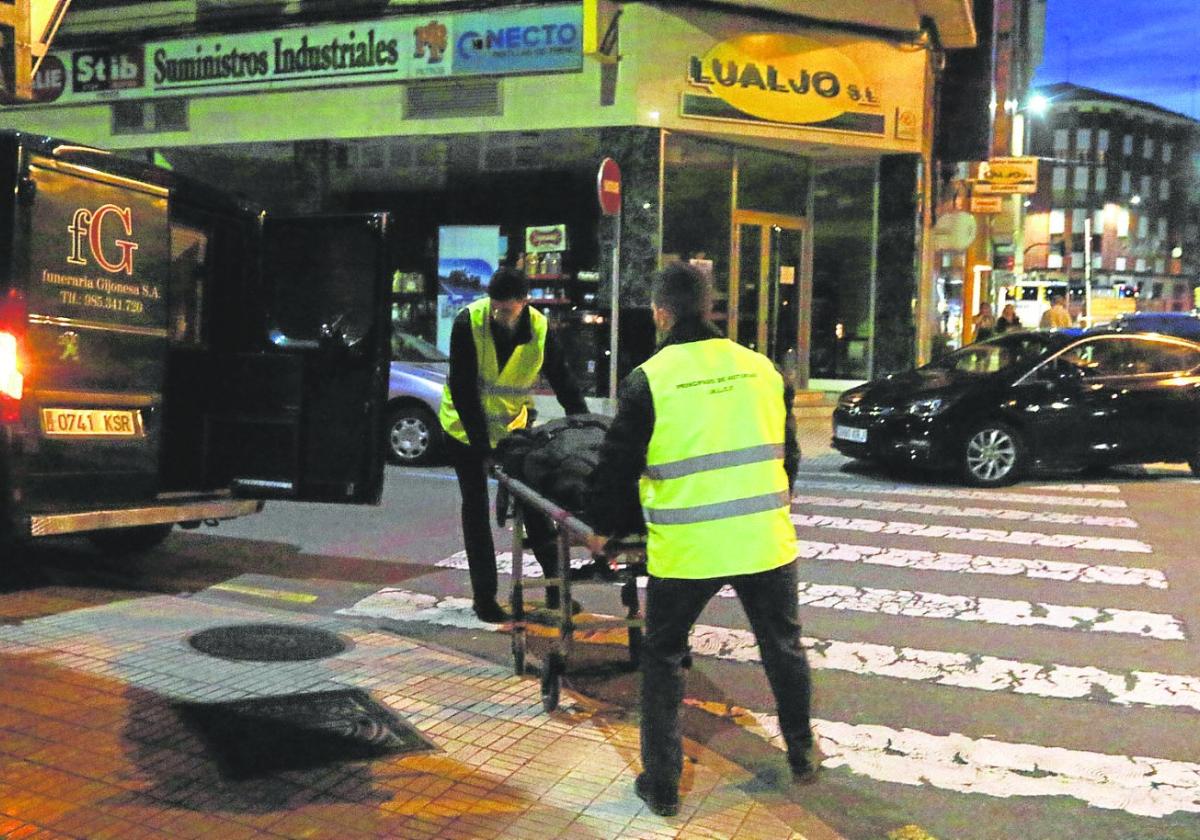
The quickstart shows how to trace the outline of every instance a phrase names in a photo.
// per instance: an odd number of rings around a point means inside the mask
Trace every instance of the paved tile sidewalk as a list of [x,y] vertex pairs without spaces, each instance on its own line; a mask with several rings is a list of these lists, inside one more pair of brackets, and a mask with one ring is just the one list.
[[[835,835],[785,796],[745,793],[749,773],[699,745],[689,744],[682,813],[668,820],[652,815],[631,792],[638,761],[636,725],[565,691],[560,711],[544,713],[537,679],[514,677],[509,668],[347,621],[232,602],[204,593],[193,597],[153,596],[49,615],[0,628],[0,836],[4,838],[305,838],[667,838],[827,838]],[[289,695],[346,688],[361,689],[423,733],[438,749],[290,771],[240,782],[222,777],[205,743],[180,719],[175,704]],[[351,643],[344,653],[317,662],[249,663],[210,658],[187,645],[190,634],[216,626],[270,622],[334,631]]]

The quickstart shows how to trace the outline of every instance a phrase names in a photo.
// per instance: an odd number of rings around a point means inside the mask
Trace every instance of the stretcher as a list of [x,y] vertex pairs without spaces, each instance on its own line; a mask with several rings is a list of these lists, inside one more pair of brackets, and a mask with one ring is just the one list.
[[[572,572],[570,551],[572,546],[585,545],[594,534],[593,529],[571,513],[496,467],[492,472],[499,485],[496,501],[496,522],[502,528],[511,515],[513,522],[511,613],[511,645],[515,674],[524,675],[526,668],[527,644],[527,617],[525,607],[525,589],[559,587],[559,609],[552,611],[552,627],[559,631],[541,665],[541,695],[543,708],[548,712],[558,707],[562,680],[572,650],[575,631],[581,623],[589,629],[623,627],[627,629],[629,661],[635,669],[638,664],[644,623],[641,612],[637,578],[646,575],[644,538],[638,536],[609,540],[604,557],[595,557],[590,567]],[[527,507],[550,519],[556,535],[558,575],[548,578],[526,577],[524,573],[525,536],[524,529],[524,512]],[[621,602],[627,613],[624,618],[589,616],[578,622],[572,610],[572,586],[585,583],[620,584]]]

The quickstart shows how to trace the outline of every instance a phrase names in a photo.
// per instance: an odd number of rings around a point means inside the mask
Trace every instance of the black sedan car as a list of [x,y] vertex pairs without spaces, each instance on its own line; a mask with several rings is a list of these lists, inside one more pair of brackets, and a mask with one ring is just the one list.
[[842,394],[833,417],[833,446],[843,454],[856,458],[957,470],[968,484],[995,486],[1011,483],[1033,468],[1072,468],[1166,461],[1185,461],[1200,475],[1200,343],[1169,336],[1112,332],[1079,336],[1037,331],[1012,333],[965,347],[923,368],[874,380]]

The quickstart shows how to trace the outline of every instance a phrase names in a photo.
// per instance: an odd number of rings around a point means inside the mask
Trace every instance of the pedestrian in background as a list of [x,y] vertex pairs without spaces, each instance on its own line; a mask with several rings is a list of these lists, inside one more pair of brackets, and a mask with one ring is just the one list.
[[[476,617],[493,624],[507,620],[507,612],[496,602],[498,584],[487,480],[495,446],[511,432],[529,425],[533,385],[543,373],[567,415],[588,413],[586,404],[543,314],[529,307],[529,281],[523,272],[514,268],[501,268],[490,278],[487,295],[464,308],[453,321],[450,344],[449,371],[440,409],[440,423],[445,433],[447,453],[456,473],[462,501],[461,518]],[[529,509],[523,513],[529,545],[547,578],[556,575],[557,549],[553,528],[545,517]],[[551,586],[546,593],[546,607],[558,608],[559,591]]]
[[1002,334],[1011,330],[1015,331],[1022,328],[1022,324],[1015,310],[1015,305],[1011,303],[1007,303],[1002,310],[1000,317],[995,321],[995,334]]
[[980,308],[973,320],[974,333],[976,341],[983,341],[993,336],[995,332],[995,320],[991,305],[987,302],[980,303]]
[[692,266],[674,262],[656,275],[652,284],[652,314],[660,339],[658,352],[627,376],[620,389],[618,410],[607,436],[590,485],[587,520],[599,534],[588,545],[599,555],[619,519],[618,499],[636,483],[647,527],[647,571],[645,634],[642,645],[641,746],[643,768],[634,789],[656,815],[677,814],[683,751],[679,724],[689,632],[709,600],[727,583],[737,593],[754,633],[778,709],[780,725],[795,780],[813,780],[809,667],[801,644],[797,605],[796,534],[790,519],[790,490],[800,458],[789,392],[770,360],[723,337],[710,321],[711,284]]
[[1064,296],[1060,294],[1054,294],[1051,298],[1051,305],[1042,315],[1039,326],[1042,328],[1059,329],[1072,327],[1072,320],[1066,305]]

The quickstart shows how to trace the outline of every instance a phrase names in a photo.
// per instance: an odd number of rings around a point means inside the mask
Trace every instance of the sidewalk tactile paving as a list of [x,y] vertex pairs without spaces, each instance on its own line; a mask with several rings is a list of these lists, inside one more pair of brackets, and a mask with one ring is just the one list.
[[[0,665],[6,673],[0,693],[0,836],[118,837],[323,838],[535,838],[718,837],[791,838],[793,828],[736,786],[745,774],[728,777],[728,763],[692,745],[684,782],[683,809],[677,819],[656,818],[632,793],[637,757],[636,724],[606,719],[583,699],[565,696],[562,711],[544,713],[537,679],[515,677],[510,668],[337,619],[198,597],[150,596],[0,625]],[[422,733],[438,750],[278,772],[246,781],[223,778],[205,744],[179,717],[177,704],[210,704],[358,688]],[[326,659],[295,662],[248,662],[210,658],[188,646],[190,635],[214,627],[267,622],[337,633],[351,642],[347,650]]]

